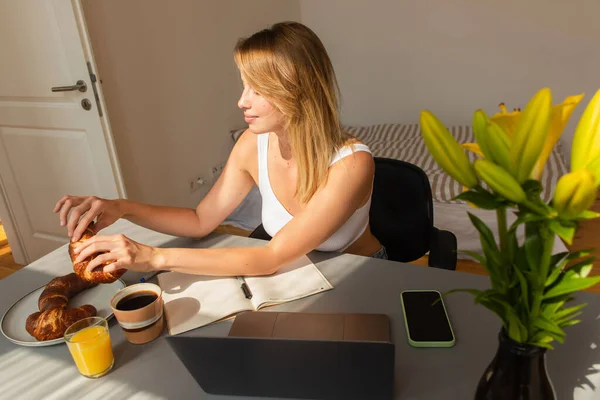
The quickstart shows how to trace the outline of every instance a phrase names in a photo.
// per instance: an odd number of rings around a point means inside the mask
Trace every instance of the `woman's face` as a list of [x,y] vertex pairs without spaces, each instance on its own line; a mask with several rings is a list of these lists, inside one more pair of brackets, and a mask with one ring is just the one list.
[[248,85],[245,79],[242,76],[243,91],[238,103],[238,107],[244,111],[245,120],[248,124],[251,131],[256,134],[272,132],[281,132],[283,129],[282,120],[283,122],[283,114],[270,102],[263,97]]

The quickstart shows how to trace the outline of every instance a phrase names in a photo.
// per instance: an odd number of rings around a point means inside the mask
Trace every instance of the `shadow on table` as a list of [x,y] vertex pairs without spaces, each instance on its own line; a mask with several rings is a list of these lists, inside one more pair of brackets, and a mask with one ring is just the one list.
[[600,395],[584,397],[582,393],[600,392],[600,308],[597,303],[592,303],[593,299],[597,302],[600,298],[597,294],[579,293],[577,303],[588,302],[588,306],[583,309],[583,313],[579,318],[582,322],[576,325],[565,328],[566,338],[564,344],[555,343],[555,349],[547,352],[548,372],[556,390],[557,399],[568,399],[581,398],[586,399],[599,398]]

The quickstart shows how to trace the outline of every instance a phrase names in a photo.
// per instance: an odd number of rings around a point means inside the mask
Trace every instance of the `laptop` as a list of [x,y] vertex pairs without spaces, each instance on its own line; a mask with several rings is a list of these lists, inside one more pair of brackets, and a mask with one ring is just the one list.
[[201,388],[207,393],[221,395],[314,399],[393,399],[394,364],[395,348],[390,339],[389,318],[382,314],[331,314],[264,312],[243,312],[236,317],[227,337],[201,337],[167,336],[166,340]]

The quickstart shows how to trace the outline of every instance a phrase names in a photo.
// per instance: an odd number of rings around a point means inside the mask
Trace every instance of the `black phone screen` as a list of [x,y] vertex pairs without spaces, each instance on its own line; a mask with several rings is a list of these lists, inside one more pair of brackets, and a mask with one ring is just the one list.
[[433,304],[436,300],[440,299],[440,293],[433,291],[412,292],[408,291],[401,294],[406,318],[406,323],[412,340],[420,342],[448,342],[453,340],[453,334],[441,300]]

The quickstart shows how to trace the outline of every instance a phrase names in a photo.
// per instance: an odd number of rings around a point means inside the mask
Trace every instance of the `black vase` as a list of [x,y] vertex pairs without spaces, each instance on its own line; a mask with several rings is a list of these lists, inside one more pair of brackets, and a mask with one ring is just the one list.
[[545,359],[546,349],[540,347],[518,343],[509,338],[503,328],[499,335],[499,345],[495,357],[485,371],[478,384],[474,400],[556,400],[555,392],[547,372]]

